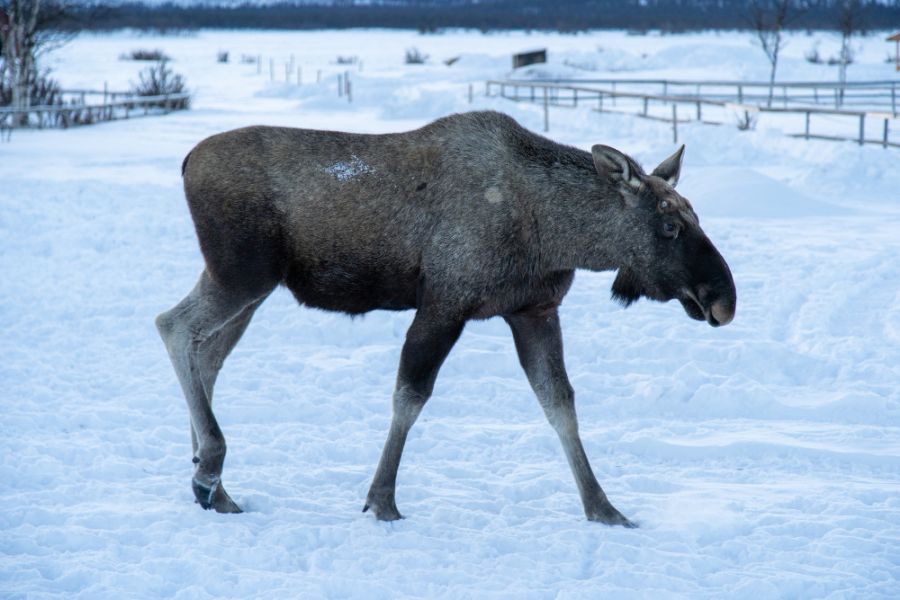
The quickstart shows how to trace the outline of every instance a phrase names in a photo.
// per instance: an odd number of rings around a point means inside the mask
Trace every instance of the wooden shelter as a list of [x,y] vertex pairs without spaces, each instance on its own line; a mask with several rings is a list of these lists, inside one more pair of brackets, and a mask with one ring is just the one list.
[[514,69],[533,64],[543,63],[547,63],[547,53],[546,49],[540,49],[527,52],[524,52],[513,55],[513,69]]
[[891,41],[895,42],[895,67],[897,71],[900,71],[900,32],[887,38],[886,41]]

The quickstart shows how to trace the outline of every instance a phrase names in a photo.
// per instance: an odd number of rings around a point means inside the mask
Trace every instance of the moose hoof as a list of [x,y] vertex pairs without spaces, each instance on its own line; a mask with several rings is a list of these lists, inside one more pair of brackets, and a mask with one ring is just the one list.
[[192,487],[196,500],[204,510],[214,509],[217,513],[241,513],[242,511],[238,505],[233,501],[224,489],[224,488],[219,480],[211,487],[201,483],[194,479],[192,482]]
[[395,521],[403,518],[399,512],[393,499],[377,499],[370,496],[364,505],[363,512],[367,512],[371,509],[376,519],[380,521]]
[[587,512],[587,518],[591,521],[603,523],[610,526],[622,526],[626,528],[638,528],[638,524],[630,520],[623,515],[611,505],[609,505],[594,511]]

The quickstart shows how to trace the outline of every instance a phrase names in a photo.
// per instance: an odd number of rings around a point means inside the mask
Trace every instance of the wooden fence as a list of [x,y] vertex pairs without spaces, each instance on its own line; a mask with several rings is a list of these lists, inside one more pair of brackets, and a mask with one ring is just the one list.
[[[826,82],[786,82],[776,83],[772,87],[772,107],[788,108],[798,106],[826,106],[837,109],[842,108],[890,112],[897,115],[900,105],[900,80],[881,80],[876,81]],[[770,83],[766,82],[715,80],[628,79],[543,79],[536,82],[598,87],[614,92],[620,91],[639,92],[662,96],[672,96],[718,100],[741,104],[768,105]]]
[[[809,139],[855,141],[860,144],[876,144],[886,147],[900,147],[900,141],[891,138],[891,123],[900,116],[887,105],[888,110],[857,110],[791,103],[787,106],[768,106],[748,102],[742,90],[736,88],[734,96],[717,97],[694,94],[663,94],[622,90],[623,82],[628,85],[665,85],[667,93],[673,84],[671,80],[581,80],[576,83],[517,80],[488,80],[485,89],[486,96],[498,96],[515,101],[523,101],[543,104],[544,113],[544,130],[549,131],[550,107],[576,107],[588,103],[600,112],[618,112],[672,123],[673,138],[677,143],[679,123],[699,122],[712,125],[729,124],[724,115],[742,115],[742,121],[748,125],[758,113],[803,116],[804,129],[787,135]],[[891,102],[896,93],[892,82],[867,82],[863,84],[848,84],[848,89],[866,90],[866,96],[874,96],[872,90],[879,90],[882,103]],[[676,82],[675,85],[724,86],[763,85],[729,82]],[[824,89],[833,89],[836,84],[782,84],[786,87],[816,85]],[[880,134],[877,138],[869,136],[873,130]],[[813,130],[813,124],[820,129],[818,133]],[[748,98],[758,100],[758,96],[752,95]],[[866,124],[876,123],[867,130]],[[731,124],[738,125],[738,121],[732,120]]]
[[[57,105],[33,106],[23,109],[0,107],[0,140],[5,134],[8,139],[13,129],[26,127],[35,128],[58,127],[66,128],[71,126],[88,124],[119,119],[127,119],[133,116],[166,113],[187,108],[191,95],[187,93],[182,93],[153,96],[137,96],[131,93],[88,90],[67,90],[62,92],[63,102]],[[87,103],[86,98],[92,96],[104,96],[101,103]]]

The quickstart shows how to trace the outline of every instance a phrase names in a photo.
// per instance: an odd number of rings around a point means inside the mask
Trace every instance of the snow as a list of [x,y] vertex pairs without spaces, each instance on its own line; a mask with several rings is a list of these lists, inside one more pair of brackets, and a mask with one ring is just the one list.
[[351,180],[362,174],[375,173],[375,169],[371,167],[353,153],[349,162],[338,162],[324,168],[324,172],[329,174],[339,181],[343,182]]
[[[679,305],[641,302],[625,311],[609,300],[612,273],[579,273],[562,310],[568,369],[576,391],[582,435],[599,480],[615,505],[642,526],[634,531],[586,522],[566,461],[517,364],[509,332],[501,320],[470,324],[441,371],[434,395],[411,434],[400,469],[397,499],[405,520],[385,525],[360,512],[387,430],[399,348],[413,314],[378,312],[356,319],[297,307],[291,295],[279,290],[264,304],[218,378],[215,409],[230,446],[222,480],[245,514],[221,515],[199,510],[190,492],[191,456],[186,407],[152,319],[188,293],[203,265],[181,189],[180,160],[200,138],[225,129],[261,123],[376,133],[412,129],[448,112],[486,108],[503,110],[538,132],[543,124],[539,108],[480,96],[483,79],[506,75],[512,51],[548,46],[554,73],[602,48],[618,48],[613,65],[593,56],[601,71],[647,53],[643,76],[759,77],[766,70],[762,54],[742,33],[637,37],[614,32],[571,36],[455,32],[426,38],[408,31],[205,32],[189,37],[140,37],[132,32],[80,37],[50,59],[65,87],[124,87],[141,66],[116,58],[133,47],[162,47],[197,94],[191,111],[68,130],[17,131],[0,149],[0,355],[0,597],[9,598],[615,598],[891,598],[900,590],[900,354],[900,175],[896,150],[788,138],[762,121],[755,132],[688,124],[679,131],[687,147],[680,189],[695,205],[701,222],[732,268],[740,297],[735,322],[717,330],[688,319]],[[621,148],[651,167],[674,151],[668,125],[585,109],[553,111],[550,137],[585,148],[599,142]],[[783,67],[792,78],[828,79],[835,71],[801,61],[808,43],[835,44],[833,36],[792,36]],[[877,37],[863,40],[851,77],[894,78],[882,60],[886,45]],[[358,53],[364,69],[352,71],[353,103],[337,97],[335,56]],[[268,82],[267,57],[277,58],[276,75],[293,52],[304,69],[305,86]],[[216,50],[265,56],[263,76],[251,65],[214,62]],[[427,65],[402,65],[403,50],[414,45],[434,58]],[[353,162],[336,167],[335,176],[363,169]],[[458,54],[463,57],[449,69],[439,61]],[[470,106],[466,94],[471,81],[478,93]]]

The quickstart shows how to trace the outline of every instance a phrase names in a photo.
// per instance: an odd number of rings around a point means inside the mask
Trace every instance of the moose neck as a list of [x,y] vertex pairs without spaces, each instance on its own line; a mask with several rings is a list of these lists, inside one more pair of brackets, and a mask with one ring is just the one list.
[[621,198],[613,181],[604,181],[590,164],[590,171],[582,168],[560,166],[549,171],[551,177],[543,179],[543,185],[538,188],[540,196],[535,198],[535,215],[540,233],[542,262],[545,270],[580,269],[599,271],[616,269],[625,262],[626,244],[627,238]]

